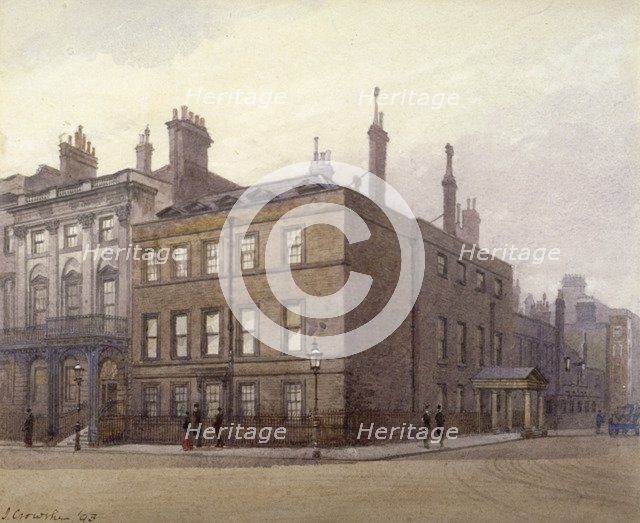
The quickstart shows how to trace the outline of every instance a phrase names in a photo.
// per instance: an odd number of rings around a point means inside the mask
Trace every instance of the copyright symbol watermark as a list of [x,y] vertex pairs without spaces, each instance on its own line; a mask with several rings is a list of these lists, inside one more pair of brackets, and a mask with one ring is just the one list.
[[[419,225],[408,204],[392,186],[376,176],[359,167],[332,161],[332,172],[323,176],[309,174],[309,164],[305,162],[284,167],[265,176],[246,189],[229,212],[221,233],[221,238],[241,240],[246,237],[252,223],[269,202],[287,195],[296,190],[310,194],[320,186],[348,189],[364,196],[374,202],[382,211],[391,225],[397,241],[394,246],[400,250],[400,265],[397,282],[393,293],[386,304],[372,319],[350,331],[314,336],[299,332],[301,347],[309,347],[315,339],[325,359],[341,358],[362,352],[380,343],[397,329],[410,313],[422,284],[425,262],[423,241]],[[283,263],[283,253],[288,248],[286,231],[294,225],[302,230],[315,225],[330,225],[341,231],[349,245],[368,241],[372,234],[365,219],[352,209],[332,202],[316,201],[299,205],[278,218],[270,230],[265,249],[264,269],[270,289],[276,300],[293,313],[300,314],[301,309],[292,307],[291,303],[303,303],[303,316],[317,320],[343,317],[362,303],[371,291],[373,280],[371,275],[358,272],[358,266],[351,266],[344,286],[333,294],[318,296],[305,292],[296,284],[290,264]],[[242,327],[267,346],[290,355],[307,359],[305,352],[290,352],[284,342],[291,332],[268,317],[252,299],[241,272],[233,271],[239,265],[233,262],[226,265],[220,275],[220,286],[229,307]],[[240,312],[249,306],[257,313],[249,319]],[[307,244],[306,249],[322,248],[322,245]]]

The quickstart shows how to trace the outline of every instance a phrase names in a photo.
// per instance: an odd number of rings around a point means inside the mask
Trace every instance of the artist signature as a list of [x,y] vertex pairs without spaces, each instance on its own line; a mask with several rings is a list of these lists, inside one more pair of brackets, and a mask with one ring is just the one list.
[[72,516],[62,513],[57,509],[48,512],[26,511],[20,508],[15,509],[11,507],[8,507],[0,519],[1,520],[8,520],[27,521],[32,520],[55,521],[72,521],[91,522],[96,520],[98,516],[96,513],[85,513],[84,511],[80,511],[75,515]]

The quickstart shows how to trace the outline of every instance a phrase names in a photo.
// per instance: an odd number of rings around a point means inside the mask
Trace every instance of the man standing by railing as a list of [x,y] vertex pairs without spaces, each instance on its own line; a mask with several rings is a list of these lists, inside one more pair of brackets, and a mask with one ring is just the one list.
[[431,420],[430,412],[429,410],[430,406],[428,403],[425,408],[425,411],[422,419],[424,427],[426,428],[427,436],[424,441],[424,447],[428,449],[429,447],[430,434]]
[[223,419],[222,408],[218,407],[217,411],[218,411],[215,417],[213,425],[215,432],[216,438],[216,442],[215,447],[224,448],[224,441],[221,435],[221,428],[223,423]]
[[33,414],[30,408],[27,408],[27,416],[23,424],[22,429],[24,433],[24,443],[26,447],[32,447],[33,442],[33,438],[34,424],[35,422]]

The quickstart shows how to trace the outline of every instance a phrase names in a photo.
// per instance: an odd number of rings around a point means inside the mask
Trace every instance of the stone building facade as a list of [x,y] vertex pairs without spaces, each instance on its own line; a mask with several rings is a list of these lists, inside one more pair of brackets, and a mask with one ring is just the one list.
[[[73,136],[60,143],[60,169],[42,165],[33,176],[16,175],[0,180],[3,195],[0,201],[0,222],[3,234],[3,248],[0,267],[2,290],[0,345],[0,390],[3,410],[20,412],[30,406],[38,416],[47,417],[47,433],[52,439],[59,436],[61,421],[74,414],[78,401],[86,406],[90,441],[95,439],[98,415],[107,412],[125,412],[128,393],[127,362],[130,333],[132,264],[135,253],[132,245],[131,228],[134,223],[151,219],[160,210],[166,207],[193,183],[198,183],[200,190],[227,190],[238,186],[207,171],[209,183],[203,184],[202,166],[206,166],[206,150],[212,141],[200,141],[189,150],[190,132],[208,136],[203,120],[194,117],[183,108],[183,119],[177,118],[177,111],[167,125],[170,130],[170,145],[179,152],[171,155],[169,164],[154,171],[151,166],[153,149],[147,128],[136,147],[136,169],[128,168],[106,176],[98,176],[95,149],[80,126]],[[79,399],[73,370],[77,361],[84,369],[84,382]],[[191,168],[191,155],[203,158],[196,169]]]

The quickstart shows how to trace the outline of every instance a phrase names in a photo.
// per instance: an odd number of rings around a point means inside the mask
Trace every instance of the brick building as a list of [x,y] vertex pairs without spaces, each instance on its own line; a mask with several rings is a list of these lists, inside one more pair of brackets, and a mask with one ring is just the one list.
[[[134,415],[178,415],[198,401],[207,415],[221,405],[229,415],[260,415],[298,416],[311,410],[313,399],[313,376],[307,359],[280,353],[256,341],[251,334],[261,326],[250,320],[251,329],[245,329],[236,320],[222,293],[223,279],[218,276],[223,263],[233,268],[233,277],[242,276],[252,297],[266,317],[290,330],[290,351],[305,356],[310,348],[297,345],[296,333],[320,336],[348,331],[365,323],[385,304],[398,279],[399,259],[397,239],[388,220],[375,205],[358,193],[331,183],[330,154],[316,152],[308,170],[295,174],[312,182],[269,202],[253,222],[245,238],[219,238],[228,212],[242,191],[232,191],[181,202],[160,212],[157,220],[133,226],[133,241],[145,251],[156,254],[135,262],[133,273],[133,325],[131,351],[131,406]],[[513,334],[511,267],[504,261],[471,259],[468,252],[459,260],[464,242],[478,244],[480,217],[473,200],[463,212],[456,202],[457,185],[452,166],[453,148],[447,144],[444,189],[444,230],[420,219],[421,243],[426,262],[423,284],[412,312],[390,336],[371,349],[346,358],[323,360],[319,378],[320,409],[360,410],[375,409],[419,410],[426,402],[443,404],[448,412],[471,412],[476,405],[470,378],[482,367],[510,365]],[[343,234],[322,224],[290,230],[296,258],[283,251],[282,263],[290,266],[297,284],[310,294],[321,295],[340,290],[352,270],[373,276],[373,286],[364,302],[342,318],[304,319],[305,303],[297,303],[300,314],[290,312],[272,296],[264,272],[265,244],[275,223],[289,210],[309,202],[333,202],[355,210],[371,230],[370,240],[356,244],[345,243]],[[384,179],[388,136],[376,108],[369,132],[369,171]],[[236,314],[252,318],[256,312],[242,303],[234,305]],[[172,253],[165,264],[159,261],[159,253]]]

